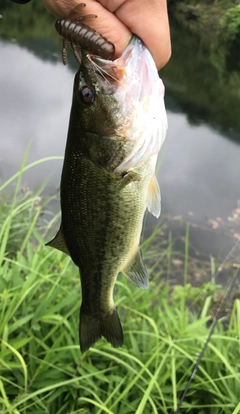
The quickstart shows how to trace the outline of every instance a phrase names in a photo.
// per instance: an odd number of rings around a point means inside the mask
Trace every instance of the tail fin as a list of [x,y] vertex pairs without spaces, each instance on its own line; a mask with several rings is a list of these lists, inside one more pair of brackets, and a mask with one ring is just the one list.
[[93,315],[85,314],[81,307],[80,314],[80,348],[82,353],[86,351],[96,342],[102,337],[103,335],[110,344],[115,348],[123,346],[123,333],[121,323],[117,312],[115,308],[111,311],[113,312],[103,319],[102,315]]

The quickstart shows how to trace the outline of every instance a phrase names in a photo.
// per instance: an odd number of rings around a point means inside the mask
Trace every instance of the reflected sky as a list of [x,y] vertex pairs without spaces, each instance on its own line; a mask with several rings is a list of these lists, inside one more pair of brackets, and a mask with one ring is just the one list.
[[[0,66],[0,179],[5,180],[18,170],[30,140],[31,144],[28,163],[47,156],[64,154],[72,95],[74,73],[72,69],[63,66],[61,62],[53,62],[40,60],[34,53],[14,42],[0,42],[1,61],[5,64]],[[188,216],[188,212],[193,212],[195,221],[199,223],[203,222],[209,217],[227,217],[235,207],[240,196],[239,191],[240,163],[240,146],[221,135],[217,132],[205,125],[192,126],[188,123],[186,114],[168,111],[169,127],[168,138],[163,150],[164,154],[163,162],[159,174],[162,196],[162,210],[164,214]],[[24,176],[23,184],[32,188],[37,187],[44,179],[49,178],[47,192],[54,192],[59,185],[61,170],[61,161],[54,161],[35,168]]]
[[[1,86],[0,105],[0,134],[1,138],[0,147],[1,173],[2,180],[10,176],[18,170],[29,142],[31,142],[28,163],[40,158],[53,155],[63,155],[64,151],[71,102],[73,73],[60,63],[44,62],[26,49],[20,47],[15,43],[0,43],[0,52],[5,64],[0,66],[0,82]],[[51,162],[40,168],[43,172],[32,170],[25,178],[27,186],[34,187],[48,175],[51,180],[49,186],[55,185],[59,180],[59,172],[61,165],[57,166]]]
[[193,212],[196,220],[202,221],[209,217],[225,217],[230,214],[233,208],[236,204],[237,197],[240,197],[239,191],[240,157],[240,146],[234,142],[226,139],[210,128],[204,125],[196,126],[189,125],[186,115],[168,112],[169,128],[168,140],[166,144],[167,148],[162,167],[160,171],[159,178],[162,190],[162,197],[165,208],[170,215],[179,214],[185,216],[189,212]]

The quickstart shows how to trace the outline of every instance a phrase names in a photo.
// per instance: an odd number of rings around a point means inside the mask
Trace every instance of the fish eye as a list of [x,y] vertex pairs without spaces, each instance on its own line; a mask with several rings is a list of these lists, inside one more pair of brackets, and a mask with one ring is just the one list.
[[86,85],[85,85],[81,87],[79,91],[79,98],[81,103],[85,106],[89,106],[93,104],[95,97],[95,93],[94,89]]

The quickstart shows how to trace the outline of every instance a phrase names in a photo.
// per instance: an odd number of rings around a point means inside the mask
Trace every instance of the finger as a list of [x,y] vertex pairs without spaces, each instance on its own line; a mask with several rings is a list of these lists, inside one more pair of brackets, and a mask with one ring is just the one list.
[[135,34],[141,38],[152,54],[158,69],[159,69],[165,65],[171,56],[171,44],[166,0],[152,0],[148,2],[145,0],[134,0],[130,1],[122,0],[99,0],[103,6],[113,13],[129,28],[131,32]]
[[84,9],[81,9],[81,16],[86,15],[90,13],[95,13],[98,17],[85,22],[91,27],[96,30],[104,36],[111,42],[115,45],[115,58],[119,57],[122,53],[128,44],[131,38],[132,34],[130,30],[126,27],[124,23],[119,20],[113,13],[106,9],[98,2],[94,0],[85,0],[86,6]]
[[[86,24],[89,24],[89,26],[96,30],[104,36],[111,42],[115,45],[115,58],[119,57],[129,42],[131,37],[131,31],[112,13],[101,5],[101,3],[95,0],[83,0],[87,7],[76,9],[76,15],[73,17],[81,16],[89,14],[95,14],[98,16],[96,19],[92,19],[86,20]],[[60,17],[67,17],[74,8],[80,4],[78,0],[42,0],[42,2],[47,9],[52,13]]]

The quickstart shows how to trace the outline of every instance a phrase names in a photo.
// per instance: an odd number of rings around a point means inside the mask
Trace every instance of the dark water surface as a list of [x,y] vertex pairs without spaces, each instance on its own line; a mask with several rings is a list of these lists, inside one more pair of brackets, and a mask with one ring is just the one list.
[[[172,27],[173,51],[172,60],[161,73],[166,86],[166,103],[169,125],[168,137],[160,155],[163,159],[158,178],[161,186],[163,215],[171,218],[182,217],[181,226],[188,220],[195,225],[192,235],[192,240],[198,248],[205,248],[208,254],[216,255],[219,250],[226,253],[234,242],[234,237],[229,237],[233,232],[227,219],[237,207],[237,203],[240,198],[240,115],[238,116],[239,90],[233,101],[232,91],[222,86],[218,87],[216,75],[200,48],[198,40],[192,39],[180,28]],[[31,143],[28,159],[28,163],[52,155],[63,155],[65,146],[72,95],[73,78],[78,66],[69,52],[69,65],[65,68],[61,62],[61,43],[53,25],[55,19],[43,11],[40,5],[30,5],[22,6],[1,1],[0,6],[0,52],[1,59],[0,72],[0,181],[5,180],[18,170],[29,142]],[[62,161],[52,161],[36,167],[24,175],[23,184],[33,189],[48,177],[47,192],[54,193],[59,185]],[[156,221],[149,216],[147,222],[148,230],[156,225]],[[210,230],[212,226],[217,228],[212,234]],[[209,219],[216,220],[210,226]],[[176,224],[170,226],[175,231]],[[206,226],[207,232],[201,232]]]

